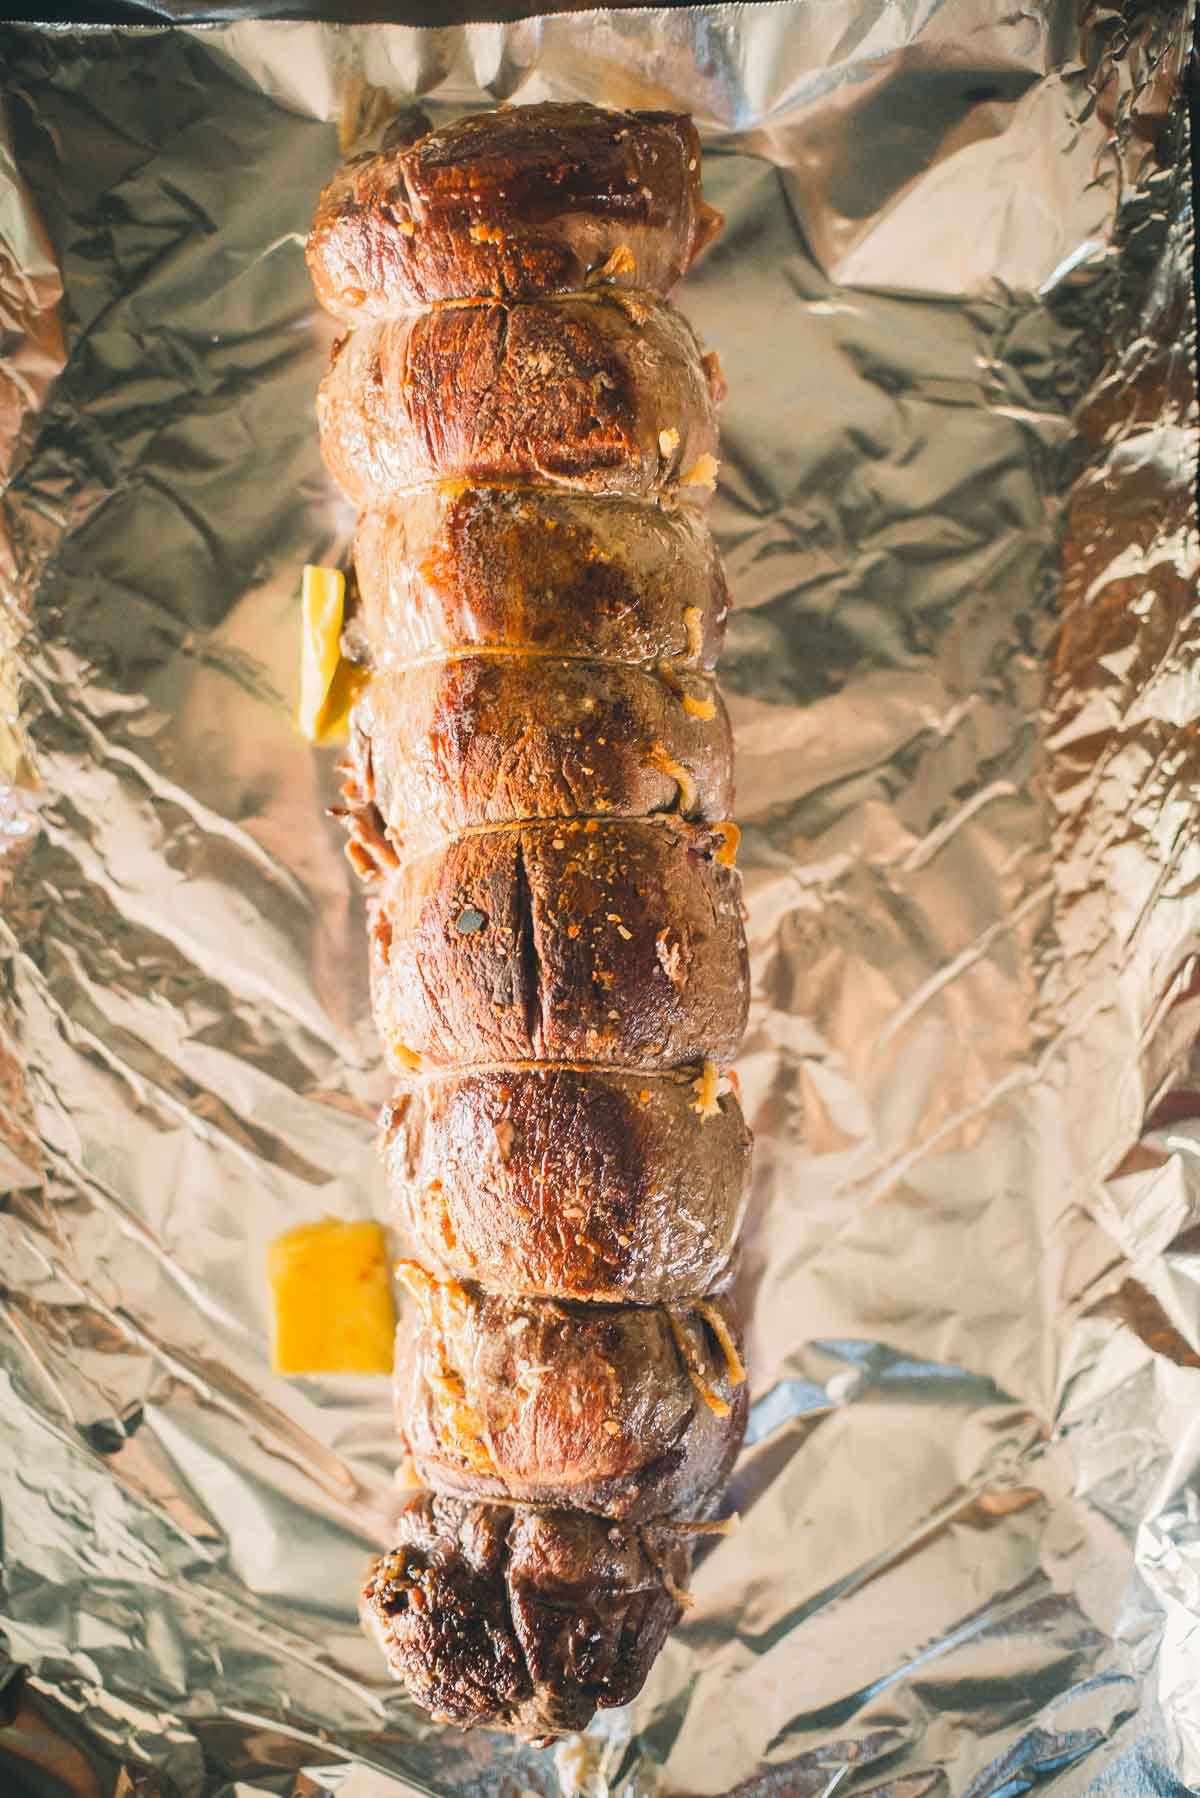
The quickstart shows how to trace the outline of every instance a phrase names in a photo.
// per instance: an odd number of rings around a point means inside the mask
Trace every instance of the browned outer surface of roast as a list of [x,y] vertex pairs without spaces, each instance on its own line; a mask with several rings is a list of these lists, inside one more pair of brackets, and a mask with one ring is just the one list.
[[324,459],[346,494],[361,506],[388,506],[407,488],[438,480],[532,483],[602,494],[653,497],[716,454],[719,377],[682,315],[651,297],[604,289],[590,297],[453,307],[361,328],[339,340],[318,394],[317,414]]
[[381,668],[470,647],[519,649],[528,654],[585,655],[635,663],[669,661],[677,668],[712,668],[721,650],[729,601],[723,570],[703,515],[690,505],[666,509],[618,499],[532,490],[466,487],[452,483],[409,494],[384,511],[364,512],[354,545],[360,604],[344,635],[351,657]]
[[701,198],[699,142],[687,115],[644,112],[607,113],[578,101],[513,108],[465,118],[412,142],[357,157],[340,170],[322,194],[308,245],[308,262],[318,297],[332,315],[353,322],[393,315],[409,307],[468,296],[528,297],[580,288],[607,265],[607,279],[667,293],[721,223]]
[[386,1050],[398,1068],[441,1067],[500,1061],[568,1061],[656,1069],[709,1058],[722,1065],[735,1054],[746,1024],[748,972],[738,876],[717,859],[722,838],[705,827],[668,822],[568,820],[467,835],[384,878],[371,901],[371,980],[375,1018]]
[[382,1147],[400,1222],[414,1240],[423,1261],[439,1270],[512,1297],[545,1295],[606,1302],[671,1303],[711,1288],[730,1263],[748,1182],[750,1138],[733,1092],[722,1095],[710,1113],[699,1098],[702,1078],[695,1069],[663,1075],[624,1074],[609,1070],[548,1067],[445,1074],[440,1080],[414,1080],[385,1110]]
[[[487,1294],[472,1286],[421,1279],[415,1290],[421,1314],[420,1328],[403,1319],[398,1330],[397,1390],[400,1424],[421,1481],[438,1490],[578,1508],[631,1521],[699,1513],[727,1476],[743,1432],[745,1388],[729,1386],[726,1356],[705,1315],[689,1307],[587,1305]],[[736,1321],[726,1300],[718,1295],[706,1307],[736,1337]]]
[[633,1697],[686,1599],[688,1524],[711,1516],[745,1427],[746,1397],[730,1283],[750,1142],[736,1094],[718,1078],[744,1031],[749,981],[732,826],[728,719],[710,681],[729,607],[723,571],[703,515],[715,478],[720,367],[661,298],[718,222],[699,197],[698,146],[690,120],[572,106],[511,109],[412,140],[422,124],[406,118],[378,156],[357,159],[325,190],[308,249],[322,303],[358,327],[336,345],[317,405],[324,456],[346,493],[366,508],[355,543],[359,593],[343,642],[374,674],[354,718],[344,809],[351,857],[369,890],[373,1011],[400,1089],[384,1116],[383,1154],[420,1261],[403,1265],[421,1321],[400,1326],[399,1422],[418,1474],[440,1492],[414,1497],[363,1593],[363,1608],[396,1674],[435,1718],[500,1726],[544,1742]]
[[691,1539],[668,1527],[625,1525],[574,1510],[526,1511],[424,1493],[401,1514],[398,1546],[372,1567],[362,1594],[362,1609],[395,1674],[438,1721],[505,1727],[540,1743],[583,1727],[596,1709],[622,1705],[635,1695],[679,1613],[678,1596],[686,1586],[691,1560]]
[[673,810],[713,822],[727,818],[732,804],[732,744],[727,712],[710,678],[613,663],[506,656],[468,656],[375,674],[354,712],[350,754],[356,792],[377,807],[391,843],[401,861],[422,853],[469,828],[518,820],[568,818],[591,814],[637,817]]

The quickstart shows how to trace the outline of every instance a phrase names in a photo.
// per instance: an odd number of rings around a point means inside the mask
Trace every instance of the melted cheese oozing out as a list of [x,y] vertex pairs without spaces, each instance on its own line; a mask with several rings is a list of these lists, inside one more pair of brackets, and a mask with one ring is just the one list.
[[301,688],[297,717],[299,729],[308,741],[318,744],[345,741],[349,711],[366,678],[363,671],[342,657],[340,643],[345,601],[345,580],[341,570],[308,565],[303,572],[302,597]]
[[679,477],[679,485],[684,486],[702,486],[715,491],[719,469],[719,462],[710,452],[703,452],[689,468]]
[[275,1239],[268,1250],[268,1273],[274,1308],[273,1368],[276,1372],[291,1375],[331,1373],[390,1373],[393,1365],[395,1314],[384,1233],[380,1225],[371,1221],[346,1221],[330,1218],[291,1229]]
[[709,1301],[699,1300],[695,1308],[708,1324],[718,1342],[725,1357],[727,1375],[730,1385],[735,1387],[744,1383],[746,1376],[745,1368],[729,1325],[718,1308]]
[[697,698],[692,694],[684,693],[682,697],[682,705],[689,714],[701,720],[713,720],[716,715],[716,709],[715,702],[712,697]]
[[420,1053],[409,1048],[399,1036],[394,1027],[385,1025],[381,1032],[387,1052],[404,1070],[411,1072],[419,1072],[423,1065]]
[[683,1364],[693,1386],[703,1401],[716,1416],[727,1416],[731,1408],[729,1404],[706,1379],[695,1346],[689,1338],[684,1322],[674,1307],[666,1307],[667,1319]]
[[636,260],[632,251],[628,245],[619,244],[613,250],[604,264],[587,276],[590,284],[618,278],[622,275],[631,275],[636,272]]
[[692,1104],[691,1109],[704,1119],[718,1115],[720,1108],[718,1104],[719,1074],[717,1067],[712,1061],[706,1060],[703,1064],[701,1075],[693,1081],[693,1090],[698,1094],[697,1098]]

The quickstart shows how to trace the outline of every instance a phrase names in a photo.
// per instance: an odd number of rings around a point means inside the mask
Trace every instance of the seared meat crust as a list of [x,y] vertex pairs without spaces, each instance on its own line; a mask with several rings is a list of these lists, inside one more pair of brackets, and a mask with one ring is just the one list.
[[720,226],[720,217],[700,197],[699,142],[690,118],[672,113],[611,112],[583,103],[550,103],[474,115],[419,137],[354,159],[339,171],[322,194],[306,252],[319,301],[335,316],[351,322],[388,317],[417,306],[469,296],[530,297],[582,288],[592,277],[667,293]]
[[440,1721],[502,1727],[544,1743],[635,1695],[686,1597],[691,1532],[712,1515],[742,1437],[748,1401],[731,1287],[751,1143],[728,1066],[747,1021],[748,973],[732,806],[730,721],[711,681],[730,601],[705,511],[715,483],[720,366],[663,298],[720,222],[700,196],[698,142],[690,119],[569,104],[502,109],[434,131],[415,110],[392,121],[381,152],[353,159],[324,191],[307,250],[321,304],[353,328],[335,346],[317,403],[322,452],[341,488],[361,509],[344,653],[367,666],[343,771],[349,857],[368,885],[372,1006],[397,1087],[380,1132],[396,1217],[421,1258],[398,1266],[413,1296],[398,1331],[397,1421],[415,1474],[434,1489],[411,1501],[363,1592],[363,1614],[411,1695]]
[[528,1511],[423,1493],[411,1501],[400,1518],[397,1548],[374,1564],[363,1587],[362,1610],[396,1676],[437,1721],[507,1728],[539,1744],[583,1727],[596,1709],[622,1705],[635,1695],[680,1611],[692,1558],[691,1539],[666,1525],[625,1525],[574,1510]]
[[409,859],[470,828],[515,821],[604,814],[631,817],[678,810],[685,817],[718,821],[728,817],[732,806],[732,744],[727,712],[710,679],[611,663],[510,656],[468,656],[375,675],[353,713],[347,793],[376,808],[399,860]]
[[670,1303],[714,1286],[728,1267],[743,1207],[749,1167],[750,1139],[735,1092],[727,1091],[708,1113],[699,1095],[703,1079],[695,1069],[634,1076],[609,1070],[546,1067],[446,1074],[440,1079],[411,1081],[384,1110],[382,1145],[399,1221],[411,1235],[423,1259],[436,1270],[513,1297],[551,1296],[607,1302]]
[[690,505],[666,509],[635,502],[540,490],[452,485],[409,493],[386,510],[363,513],[354,549],[360,602],[344,636],[349,655],[374,667],[390,667],[453,650],[500,648],[550,655],[582,655],[639,663],[667,660],[677,667],[712,669],[721,650],[729,600],[719,556],[702,514]]

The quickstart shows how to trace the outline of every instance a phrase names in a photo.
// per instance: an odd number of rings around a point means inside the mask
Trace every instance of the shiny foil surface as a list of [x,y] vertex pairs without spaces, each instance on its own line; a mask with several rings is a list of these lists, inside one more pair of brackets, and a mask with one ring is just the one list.
[[[1181,86],[1191,18],[1185,3],[810,0],[560,17],[437,30],[237,20],[214,29],[0,30],[0,825],[0,1479],[3,1641],[26,1680],[0,1667],[0,1793],[394,1798],[398,1793],[779,1798],[1177,1794],[1200,1788],[1200,916],[1195,344],[1189,159]],[[734,721],[755,1004],[739,1072],[758,1151],[742,1278],[752,1309],[753,1421],[733,1488],[741,1529],[705,1545],[689,1610],[636,1703],[553,1753],[433,1726],[394,1689],[355,1620],[356,1589],[400,1502],[387,1380],[281,1379],[270,1373],[265,1247],[296,1222],[384,1213],[373,1121],[385,1088],[368,1013],[362,905],[331,819],[336,751],[309,749],[295,732],[300,566],[346,558],[351,521],[320,467],[312,401],[333,328],[315,315],[301,242],[365,83],[447,118],[479,105],[553,97],[694,111],[706,142],[705,189],[729,222],[679,298],[729,377],[717,522],[736,602],[722,674]]]

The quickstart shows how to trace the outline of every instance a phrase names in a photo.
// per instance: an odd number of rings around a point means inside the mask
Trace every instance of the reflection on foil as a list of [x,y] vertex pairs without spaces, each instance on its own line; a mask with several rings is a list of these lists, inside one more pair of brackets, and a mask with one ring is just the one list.
[[[1194,341],[1182,77],[1186,6],[890,7],[854,2],[604,13],[444,30],[241,22],[215,29],[77,34],[5,26],[0,188],[0,751],[5,777],[0,1065],[0,1440],[6,1644],[30,1675],[0,1693],[0,1783],[76,1793],[217,1794],[734,1794],[743,1798],[1183,1792],[1200,1784],[1200,1702],[1193,1670],[1200,1610],[1200,1014]],[[263,1249],[288,1224],[382,1209],[372,1121],[383,1087],[367,1011],[358,901],[329,821],[333,756],[294,735],[298,569],[345,556],[349,523],[319,468],[311,402],[326,348],[300,255],[313,200],[335,161],[342,93],[364,80],[447,115],[490,100],[572,96],[696,111],[726,236],[686,285],[686,308],[730,377],[718,522],[738,606],[722,671],[736,726],[756,1001],[740,1075],[759,1146],[744,1278],[753,1290],[755,1411],[735,1486],[741,1531],[706,1545],[691,1611],[636,1702],[554,1755],[430,1726],[390,1686],[353,1616],[361,1565],[392,1527],[394,1447],[385,1381],[278,1380],[268,1372]]]

